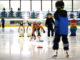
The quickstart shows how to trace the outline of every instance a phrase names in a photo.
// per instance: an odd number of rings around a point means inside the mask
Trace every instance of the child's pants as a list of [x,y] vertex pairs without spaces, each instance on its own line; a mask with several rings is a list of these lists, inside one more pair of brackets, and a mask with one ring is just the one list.
[[36,31],[38,32],[38,36],[40,36],[40,28]]
[[36,32],[37,31],[39,37],[40,35],[40,28],[36,30],[33,31]]
[[48,37],[50,37],[50,33],[51,31],[51,36],[53,36],[54,32],[54,31],[53,27],[48,27]]
[[62,36],[62,43],[63,41],[64,50],[69,50],[69,45],[67,35],[63,35],[55,34],[55,37],[53,43],[54,44],[53,47],[54,50],[58,50],[59,48],[60,37]]

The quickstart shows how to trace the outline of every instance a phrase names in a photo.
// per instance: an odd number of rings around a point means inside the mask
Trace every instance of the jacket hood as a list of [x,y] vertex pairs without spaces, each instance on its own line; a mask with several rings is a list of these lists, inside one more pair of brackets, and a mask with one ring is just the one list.
[[61,16],[66,17],[67,15],[67,11],[63,10],[60,10],[59,13]]
[[65,10],[57,10],[54,14],[54,18],[58,20],[59,19],[58,15],[65,17],[67,16],[67,11]]

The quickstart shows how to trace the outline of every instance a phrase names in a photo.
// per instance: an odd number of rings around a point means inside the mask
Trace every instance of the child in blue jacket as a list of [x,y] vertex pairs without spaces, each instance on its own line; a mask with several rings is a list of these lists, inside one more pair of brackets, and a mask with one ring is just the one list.
[[58,1],[57,0],[56,5],[57,10],[54,15],[55,21],[55,37],[53,42],[54,46],[53,44],[53,50],[55,50],[56,55],[55,53],[54,57],[57,57],[58,53],[59,46],[60,38],[61,36],[62,38],[62,40],[64,47],[63,47],[66,52],[66,56],[69,57],[68,51],[69,49],[69,45],[67,36],[68,34],[68,22],[67,11],[63,10],[64,6],[64,2],[62,1]]

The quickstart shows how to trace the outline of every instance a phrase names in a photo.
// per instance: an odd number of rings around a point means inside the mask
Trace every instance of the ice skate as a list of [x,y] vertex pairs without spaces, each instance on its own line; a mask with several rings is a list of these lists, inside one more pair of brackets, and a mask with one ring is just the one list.
[[54,51],[54,55],[52,57],[54,58],[58,56],[58,51]]
[[38,39],[40,43],[40,36],[38,36]]
[[66,57],[69,57],[69,54],[67,50],[66,53]]

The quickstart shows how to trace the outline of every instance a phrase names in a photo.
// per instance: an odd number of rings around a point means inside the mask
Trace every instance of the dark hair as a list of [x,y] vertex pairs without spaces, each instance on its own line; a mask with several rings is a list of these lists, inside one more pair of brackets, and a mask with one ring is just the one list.
[[50,13],[47,14],[52,16],[52,14]]
[[57,9],[64,8],[64,2],[62,1],[57,1],[55,6],[56,6]]

